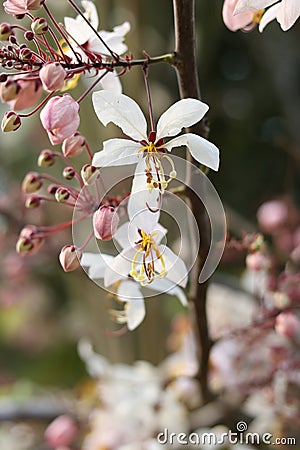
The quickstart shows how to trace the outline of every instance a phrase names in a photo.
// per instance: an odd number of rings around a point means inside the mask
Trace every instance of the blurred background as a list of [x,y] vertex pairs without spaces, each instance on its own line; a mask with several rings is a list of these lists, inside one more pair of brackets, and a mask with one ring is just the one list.
[[[24,198],[20,188],[22,180],[27,172],[37,170],[36,161],[40,151],[50,146],[37,116],[24,121],[17,133],[1,134],[0,171],[0,386],[1,391],[0,412],[0,444],[8,435],[25,436],[29,421],[42,430],[44,425],[70,405],[86,386],[87,371],[77,352],[77,342],[83,336],[89,338],[98,352],[105,356],[112,362],[131,362],[143,358],[157,365],[168,352],[167,337],[172,330],[172,318],[185,310],[171,297],[147,301],[147,316],[143,324],[135,331],[118,338],[104,332],[111,327],[107,311],[112,301],[80,269],[65,275],[58,262],[58,254],[63,245],[72,241],[69,231],[50,240],[37,255],[22,258],[15,253],[15,244],[21,228],[28,223],[51,224],[68,218],[63,208],[41,208],[32,211],[24,209]],[[300,84],[299,23],[287,32],[283,32],[274,20],[261,35],[257,30],[248,33],[228,31],[222,21],[222,0],[196,0],[197,56],[202,99],[209,104],[210,140],[218,146],[221,152],[221,166],[218,173],[210,173],[210,177],[220,196],[226,210],[230,237],[242,238],[242,232],[258,232],[256,213],[261,203],[280,198],[290,205],[298,218],[300,201]],[[132,28],[125,41],[135,58],[141,58],[143,49],[152,56],[173,51],[174,45],[172,2],[153,0],[97,0],[101,29],[109,30],[128,19]],[[155,118],[179,98],[175,73],[172,68],[159,63],[150,67],[150,80]],[[112,136],[113,127],[102,127],[92,109],[90,95],[82,105],[80,132],[87,137],[93,151],[99,150],[102,141]],[[230,287],[237,286],[245,268],[245,254],[227,251],[213,280]],[[146,112],[147,102],[142,73],[139,68],[134,68],[122,77],[123,91],[136,100]],[[74,16],[66,1],[48,1],[60,22],[65,15]],[[33,444],[19,439],[19,447],[0,446],[9,450],[33,449]],[[1,9],[1,21],[7,22],[11,19]],[[7,105],[0,104],[1,117],[8,110]],[[80,82],[74,95],[83,91]],[[283,240],[280,244],[283,249],[290,244]],[[35,448],[43,448],[41,438]],[[223,292],[213,295],[222,299]]]

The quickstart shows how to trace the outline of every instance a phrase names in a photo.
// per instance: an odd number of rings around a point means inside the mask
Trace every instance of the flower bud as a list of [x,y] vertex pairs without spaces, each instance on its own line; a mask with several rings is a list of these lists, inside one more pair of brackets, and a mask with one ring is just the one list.
[[55,164],[55,157],[54,153],[50,150],[45,149],[47,150],[42,150],[38,158],[38,162],[37,163],[39,167],[49,167]]
[[269,268],[270,264],[270,262],[268,258],[262,253],[258,251],[247,255],[246,260],[246,265],[249,270],[258,271],[265,270]]
[[9,37],[13,35],[14,35],[14,33],[10,25],[6,23],[1,23],[0,26],[0,41],[8,41]]
[[22,190],[25,194],[29,194],[33,193],[37,191],[42,187],[43,183],[41,176],[36,172],[29,172],[25,177],[22,184]]
[[59,90],[64,86],[64,81],[67,74],[63,67],[62,67],[60,63],[56,62],[52,62],[44,65],[40,71],[39,74],[44,90],[49,92]]
[[70,193],[66,188],[62,187],[58,187],[55,193],[55,200],[56,198],[57,202],[62,203],[66,201],[67,201],[70,196]]
[[296,335],[300,328],[300,323],[298,317],[293,312],[289,311],[285,311],[283,312],[277,316],[275,323],[275,329],[277,333],[281,335],[289,338],[293,338]]
[[63,173],[62,173],[64,178],[67,180],[69,180],[73,179],[75,175],[75,171],[73,167],[68,167],[70,166],[63,168]]
[[0,97],[2,102],[8,102],[16,98],[18,94],[19,90],[19,86],[15,80],[8,79],[6,82],[1,84],[0,89]]
[[86,164],[82,167],[81,172],[81,177],[84,182],[85,185],[89,185],[93,183],[95,180],[98,169],[95,167],[89,164]]
[[19,116],[14,111],[10,111],[6,113],[5,114],[2,120],[1,126],[2,132],[7,132],[16,131],[21,125],[21,120]]
[[35,226],[29,225],[22,229],[18,240],[16,246],[16,251],[24,255],[34,254],[38,252],[44,242],[43,238],[39,237],[38,229]]
[[3,4],[4,9],[7,14],[13,14],[11,15],[21,16],[25,14],[29,11],[31,11],[38,10],[41,6],[44,0],[6,0]]
[[24,34],[24,38],[28,41],[32,41],[34,38],[34,34],[33,32],[28,30],[28,32],[27,30]]
[[119,222],[119,217],[116,211],[113,207],[104,205],[99,208],[93,215],[93,223],[94,233],[97,239],[105,240],[110,240],[113,236],[118,226]]
[[0,76],[0,83],[3,83],[7,81],[8,77],[8,75],[4,73],[1,73]]
[[50,195],[55,195],[56,192],[59,186],[52,184],[48,186],[47,191]]
[[76,132],[80,122],[79,113],[79,104],[68,94],[51,98],[43,109],[40,114],[41,121],[43,126],[47,132],[52,145],[60,144],[66,139],[73,135]]
[[40,206],[41,200],[39,196],[32,194],[34,195],[31,195],[26,198],[25,205],[26,208],[36,208]]
[[24,48],[23,47],[19,53],[19,57],[23,62],[27,62],[31,60],[32,56],[32,51],[27,47]]
[[41,18],[37,17],[39,18],[35,18],[31,24],[31,28],[33,33],[36,35],[41,35],[45,34],[48,30],[48,24],[45,18]]
[[286,223],[288,216],[288,208],[286,204],[281,200],[273,200],[262,204],[259,208],[257,212],[257,219],[260,226],[262,230],[266,232],[271,234],[275,232],[279,229]]
[[69,158],[77,156],[81,154],[84,148],[85,144],[85,138],[78,132],[77,131],[74,135],[64,140],[62,146],[62,151],[64,155],[64,156]]
[[63,269],[65,272],[69,272],[77,269],[80,265],[81,252],[73,245],[65,245],[61,250],[59,257],[59,260]]

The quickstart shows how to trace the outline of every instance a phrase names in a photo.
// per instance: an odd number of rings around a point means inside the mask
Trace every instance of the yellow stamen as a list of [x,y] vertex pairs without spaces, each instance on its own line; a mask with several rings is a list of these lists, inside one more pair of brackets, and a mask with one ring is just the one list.
[[[166,273],[165,263],[162,255],[159,250],[153,237],[158,234],[158,232],[154,232],[150,234],[145,233],[143,230],[139,230],[140,237],[142,238],[138,241],[134,243],[139,246],[137,251],[134,256],[131,267],[130,275],[143,286],[150,284],[155,278],[161,278],[165,276],[167,272]],[[160,272],[155,271],[155,260],[153,256],[153,251],[155,254],[157,259],[161,261],[162,268]],[[140,263],[139,272],[137,269],[137,262],[138,256],[142,254],[143,252],[142,262]]]
[[253,14],[252,23],[259,24],[263,15],[265,11],[264,9],[260,9],[262,10],[255,11]]

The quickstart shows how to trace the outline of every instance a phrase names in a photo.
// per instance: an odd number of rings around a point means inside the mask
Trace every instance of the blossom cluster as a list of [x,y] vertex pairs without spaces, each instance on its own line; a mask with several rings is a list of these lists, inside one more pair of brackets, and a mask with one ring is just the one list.
[[[112,32],[98,31],[99,21],[94,2],[81,1],[82,11],[73,1],[68,0],[78,16],[64,18],[64,25],[56,22],[47,2],[5,1],[4,10],[19,19],[26,16],[31,20],[30,31],[19,25],[1,24],[1,38],[5,43],[0,49],[1,64],[5,71],[1,75],[0,98],[11,107],[2,120],[2,132],[16,131],[24,118],[40,110],[40,120],[52,146],[61,145],[61,150],[43,149],[38,158],[38,167],[49,168],[60,161],[62,165],[62,181],[48,173],[30,172],[25,176],[22,186],[28,208],[36,208],[46,202],[57,202],[74,211],[74,218],[53,226],[28,225],[21,230],[16,250],[23,255],[33,254],[39,251],[46,238],[62,230],[91,218],[91,229],[82,245],[67,244],[62,249],[58,259],[66,272],[84,266],[92,279],[103,279],[104,287],[113,291],[125,306],[123,311],[111,311],[115,320],[131,329],[137,328],[145,316],[143,287],[177,296],[184,305],[187,301],[182,290],[187,284],[188,271],[184,261],[162,242],[166,239],[167,230],[159,223],[165,192],[177,175],[175,164],[169,154],[173,148],[184,146],[189,150],[194,160],[214,170],[219,170],[219,150],[215,145],[198,135],[191,133],[180,134],[182,130],[199,122],[207,112],[208,106],[199,100],[192,98],[181,99],[166,110],[155,125],[147,76],[144,69],[149,106],[150,127],[138,104],[131,98],[123,94],[120,78],[135,63],[131,56],[119,56],[128,50],[123,40],[130,29],[128,21],[115,27]],[[80,118],[80,102],[100,84],[102,89],[93,93],[93,107],[100,121],[105,127],[109,122],[115,123],[124,134],[124,138],[115,138],[104,141],[100,151],[93,153],[86,138],[79,132]],[[110,195],[103,183],[102,174],[108,166],[122,166],[136,164],[130,193],[124,191],[115,196]],[[96,238],[101,241],[114,240],[120,247],[120,254],[92,254],[85,250],[91,240]],[[72,90],[84,74],[95,79],[78,99],[73,99]],[[78,168],[72,159],[85,154],[87,162]],[[40,9],[44,10],[46,18],[32,15]],[[19,43],[19,34],[23,35],[26,43]],[[21,111],[32,107],[33,111],[25,114]],[[129,222],[119,222],[127,214]],[[148,65],[148,59],[144,59],[143,69]]]

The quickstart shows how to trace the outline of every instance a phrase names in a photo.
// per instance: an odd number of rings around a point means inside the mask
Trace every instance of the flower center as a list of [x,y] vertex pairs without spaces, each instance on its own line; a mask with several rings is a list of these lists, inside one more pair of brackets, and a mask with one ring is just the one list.
[[[159,250],[157,245],[153,237],[159,233],[155,232],[148,234],[144,232],[144,231],[139,229],[138,231],[141,237],[142,238],[134,243],[139,247],[137,251],[134,256],[131,267],[130,275],[143,286],[150,284],[155,278],[163,278],[166,274],[165,263],[162,255]],[[159,271],[155,269],[155,261],[157,265],[157,262],[160,261],[161,267]],[[142,261],[140,262],[137,261],[139,255],[142,255]],[[140,263],[140,267],[136,267],[139,265]]]
[[252,23],[257,24],[259,24],[263,15],[265,11],[264,9],[260,9],[262,10],[258,10],[253,13]]
[[[158,188],[162,192],[166,189],[171,180],[175,178],[177,175],[174,164],[172,160],[169,156],[165,154],[163,150],[163,146],[158,146],[154,143],[150,141],[149,143],[138,150],[138,153],[144,152],[146,161],[146,168],[145,170],[147,187],[151,190],[154,188]],[[162,159],[166,159],[169,163],[171,167],[171,170],[168,175],[169,178],[167,180],[162,164]]]

